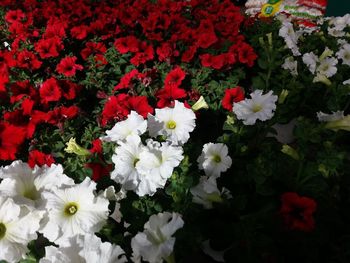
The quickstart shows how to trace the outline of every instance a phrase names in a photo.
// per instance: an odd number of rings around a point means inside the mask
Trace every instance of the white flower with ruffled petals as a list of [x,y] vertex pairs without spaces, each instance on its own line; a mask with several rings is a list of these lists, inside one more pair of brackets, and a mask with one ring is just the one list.
[[86,262],[78,253],[78,252],[81,248],[80,244],[76,243],[75,237],[69,239],[69,246],[62,246],[58,247],[52,246],[46,246],[45,249],[45,257],[41,258],[39,262],[40,263],[86,263]]
[[4,260],[10,263],[18,262],[26,257],[26,253],[29,251],[27,247],[29,242],[37,238],[36,232],[40,227],[39,223],[42,218],[44,212],[40,211],[31,210],[24,206],[17,205],[11,198],[6,198],[0,195],[0,260]]
[[341,59],[343,64],[349,65],[350,67],[350,44],[346,43],[348,44],[344,44],[341,48],[336,54],[339,60],[340,59]]
[[319,61],[319,58],[312,52],[308,53],[305,53],[302,58],[303,61],[306,66],[307,64],[307,66],[310,71],[310,72],[314,74],[316,70],[316,66]]
[[184,222],[181,217],[179,213],[174,213],[164,212],[156,215],[152,215],[149,220],[144,226],[144,232],[139,232],[136,236],[132,238],[131,245],[133,252],[133,257],[135,262],[141,258],[146,261],[153,263],[158,262],[162,262],[170,257],[171,257],[175,242],[175,238],[171,236],[179,229],[183,227]]
[[316,70],[317,75],[322,75],[327,77],[327,78],[331,77],[336,74],[337,70],[336,64],[337,66],[338,61],[336,58],[332,57],[327,57],[323,59],[322,59]]
[[67,186],[59,188],[55,188],[50,191],[45,191],[41,194],[46,201],[45,208],[48,211],[44,218],[41,233],[52,242],[55,242],[56,244],[63,245],[68,242],[68,238],[75,235],[93,233],[99,231],[105,223],[109,213],[108,207],[109,201],[105,198],[101,196],[96,196],[94,192],[97,184],[87,177],[82,183],[72,186]]
[[283,37],[287,46],[292,52],[294,56],[300,56],[301,54],[297,45],[299,37],[301,36],[294,31],[293,24],[289,21],[285,20],[284,22],[283,20],[282,26],[279,31],[279,36]]
[[102,137],[101,139],[105,141],[112,142],[110,141],[117,142],[121,140],[125,140],[128,136],[133,135],[137,135],[139,136],[146,132],[147,126],[147,121],[140,115],[136,112],[135,111],[131,111],[126,120],[116,123],[112,129],[106,131],[107,136]]
[[48,190],[54,187],[58,187],[62,185],[73,185],[74,181],[63,173],[63,169],[61,165],[52,164],[49,168],[47,165],[40,167],[35,165],[34,169],[30,168],[28,164],[18,160],[7,166],[0,168],[0,178],[3,178],[0,184],[0,194],[4,196],[11,196],[17,203],[31,206],[38,207],[42,201],[41,195],[44,190]]
[[140,196],[148,195],[152,195],[155,193],[157,188],[163,188],[168,178],[172,175],[174,168],[178,166],[183,158],[183,152],[182,147],[178,146],[173,146],[166,142],[161,144],[158,142],[152,140],[148,140],[146,150],[141,153],[139,162],[136,164],[136,168],[141,175],[139,184],[136,189],[136,193]]
[[82,248],[79,252],[80,256],[85,259],[85,262],[111,263],[121,263],[128,262],[126,258],[123,254],[125,253],[120,246],[114,245],[108,242],[102,242],[100,238],[95,235],[85,235],[83,236],[79,236],[79,243],[82,244]]
[[282,65],[282,68],[288,70],[289,70],[289,71],[293,76],[297,76],[298,74],[297,68],[298,64],[296,60],[295,61],[293,57],[287,57]]
[[203,146],[202,154],[197,158],[199,169],[204,170],[205,174],[209,176],[219,177],[221,173],[226,171],[230,166],[231,168],[232,160],[228,154],[228,148],[225,144],[221,143],[208,143]]
[[174,144],[182,145],[187,142],[190,137],[190,132],[194,131],[195,125],[195,119],[196,117],[193,110],[186,108],[183,103],[175,100],[175,106],[172,108],[167,107],[165,108],[155,110],[155,116],[148,114],[148,127],[150,136],[155,137],[159,135],[166,136],[167,140]]
[[110,263],[123,263],[128,260],[123,256],[124,252],[120,247],[107,242],[102,243],[100,238],[95,235],[91,234],[87,234],[85,235],[78,235],[71,237],[66,245],[58,247],[51,246],[45,247],[45,257],[40,260],[40,263],[85,263],[89,262]]
[[195,203],[203,205],[203,207],[207,209],[211,209],[213,206],[213,202],[217,202],[218,203],[223,201],[221,194],[217,186],[216,178],[211,176],[201,176],[200,178],[200,182],[195,186],[190,189],[190,191],[193,197],[192,200]]
[[140,137],[136,135],[132,135],[127,137],[125,142],[119,142],[120,145],[116,147],[115,152],[116,153],[112,156],[112,160],[115,165],[114,169],[111,173],[111,179],[122,185],[122,188],[126,190],[133,190],[137,187],[140,180],[141,180],[140,175],[137,169],[136,170],[136,165],[140,159],[140,155],[145,149]]
[[239,102],[233,104],[233,111],[236,115],[238,120],[243,120],[244,125],[254,125],[257,120],[265,121],[270,119],[273,117],[276,106],[276,102],[279,96],[273,95],[273,91],[270,91],[266,94],[262,94],[263,90],[256,90],[250,94],[251,99],[245,99]]

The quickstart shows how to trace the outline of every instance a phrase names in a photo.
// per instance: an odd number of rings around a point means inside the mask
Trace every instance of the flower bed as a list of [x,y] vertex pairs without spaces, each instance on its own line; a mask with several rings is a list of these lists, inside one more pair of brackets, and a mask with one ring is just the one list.
[[350,197],[348,134],[349,129],[350,57],[350,16],[317,20],[317,27],[302,28],[285,16],[261,19],[249,18],[230,1],[163,1],[140,0],[112,1],[11,1],[3,0],[0,4],[1,49],[0,54],[0,161],[0,260],[11,262],[197,262],[349,262],[350,230],[348,226]]

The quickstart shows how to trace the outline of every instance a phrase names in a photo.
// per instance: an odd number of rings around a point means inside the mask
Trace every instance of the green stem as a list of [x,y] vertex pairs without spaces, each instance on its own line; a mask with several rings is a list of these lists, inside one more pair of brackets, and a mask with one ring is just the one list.
[[303,171],[303,165],[304,167],[303,161],[300,161],[300,163],[298,169],[296,181],[297,185],[301,184],[302,180],[301,182],[301,175]]

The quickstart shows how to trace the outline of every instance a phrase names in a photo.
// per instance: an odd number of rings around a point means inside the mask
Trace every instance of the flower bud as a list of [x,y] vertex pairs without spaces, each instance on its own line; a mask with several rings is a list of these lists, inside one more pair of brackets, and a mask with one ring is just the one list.
[[70,138],[69,142],[65,144],[68,146],[64,149],[67,153],[73,153],[79,156],[87,156],[91,154],[88,150],[84,148],[77,144],[75,138]]
[[331,121],[326,123],[325,128],[330,129],[335,131],[342,130],[350,131],[350,115],[346,115],[345,117],[339,120]]
[[200,96],[200,97],[196,103],[192,106],[192,110],[195,111],[197,111],[203,108],[204,109],[208,109],[209,107],[205,100],[203,96]]
[[281,150],[284,154],[288,155],[292,158],[296,160],[299,160],[300,159],[299,155],[296,150],[291,147],[288,145],[284,144]]

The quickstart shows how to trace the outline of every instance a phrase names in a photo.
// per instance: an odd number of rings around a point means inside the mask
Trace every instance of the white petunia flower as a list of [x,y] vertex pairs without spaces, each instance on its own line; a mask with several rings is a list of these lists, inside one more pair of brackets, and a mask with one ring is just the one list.
[[0,168],[0,178],[4,178],[0,184],[0,194],[4,196],[11,196],[17,203],[31,206],[38,207],[42,201],[41,195],[43,191],[51,189],[53,187],[58,187],[62,185],[73,185],[74,181],[63,173],[63,169],[61,165],[57,165],[53,164],[49,167],[45,165],[41,167],[35,166],[34,169],[30,168],[28,164],[18,160],[7,166]]
[[282,26],[279,31],[279,36],[283,37],[287,46],[292,52],[294,56],[300,56],[301,54],[297,45],[299,37],[299,35],[294,31],[293,24],[289,21],[285,20],[284,22],[283,20]]
[[203,146],[202,154],[197,158],[199,169],[204,170],[205,174],[209,176],[219,177],[221,173],[226,171],[230,166],[231,168],[232,160],[228,154],[228,149],[226,145],[222,143],[208,143]]
[[336,53],[337,57],[342,60],[342,63],[350,66],[350,44],[344,44],[340,50]]
[[336,64],[337,66],[338,60],[335,58],[331,57],[327,57],[323,59],[322,59],[316,70],[317,74],[325,76],[328,78],[331,77],[336,74],[337,70]]
[[86,263],[90,262],[95,263],[123,263],[127,261],[126,257],[124,256],[124,252],[119,246],[113,245],[108,242],[102,242],[100,238],[91,234],[86,235],[77,235],[73,237],[69,238],[69,241],[66,245],[58,247],[51,246],[45,247],[45,257],[39,260],[40,263]]
[[147,126],[147,121],[140,115],[134,111],[131,111],[126,120],[116,123],[112,129],[106,131],[107,136],[102,137],[101,139],[105,141],[112,142],[110,141],[117,142],[121,140],[125,140],[128,136],[133,135],[137,135],[139,136],[146,132]]
[[82,248],[79,253],[80,256],[85,259],[85,262],[111,263],[121,263],[128,262],[126,258],[123,254],[125,253],[120,246],[114,245],[108,242],[102,242],[100,238],[95,235],[86,235],[84,236],[79,236],[81,245],[82,243]]
[[189,133],[193,131],[195,127],[195,120],[196,116],[192,110],[185,107],[184,104],[178,101],[175,101],[175,105],[173,109],[168,107],[160,109],[155,109],[155,116],[148,114],[148,127],[150,136],[155,137],[159,135],[166,136],[169,141],[173,144],[181,145],[187,142],[190,136]]
[[140,137],[136,135],[132,135],[127,137],[125,142],[119,142],[120,145],[115,149],[115,153],[112,157],[112,160],[115,165],[114,169],[111,173],[111,179],[121,184],[123,189],[128,190],[133,190],[137,187],[140,180],[140,175],[137,169],[136,170],[136,165],[140,159],[141,152],[145,150],[145,146],[142,145]]
[[310,72],[314,74],[316,70],[316,64],[317,64],[319,60],[317,56],[312,52],[308,53],[305,53],[302,58],[303,62],[307,65]]
[[55,188],[50,191],[45,191],[41,194],[46,201],[45,208],[47,210],[47,214],[45,215],[43,225],[40,231],[45,237],[59,245],[63,245],[68,242],[68,238],[78,234],[84,234],[93,233],[99,231],[104,224],[108,216],[109,211],[108,209],[109,201],[101,196],[95,196],[94,191],[96,187],[96,183],[92,181],[87,177],[82,183],[72,186],[67,186],[59,188]]
[[128,260],[123,256],[124,252],[119,246],[112,245],[111,243],[105,242],[102,243],[100,238],[92,234],[88,234],[86,235],[77,235],[73,237],[69,238],[69,242],[64,246],[57,247],[51,246],[45,247],[45,257],[40,260],[40,263],[86,263],[90,262],[109,263],[123,263]]
[[86,261],[77,253],[79,252],[81,248],[80,244],[77,243],[76,236],[75,237],[69,238],[69,244],[70,245],[57,247],[53,246],[46,246],[45,249],[45,257],[41,258],[39,262],[40,263],[86,263]]
[[131,246],[133,250],[133,257],[135,261],[139,260],[142,257],[143,260],[153,263],[159,262],[163,262],[163,259],[168,259],[172,254],[173,249],[175,242],[175,238],[171,236],[179,229],[183,227],[184,222],[182,219],[180,214],[174,213],[164,212],[156,215],[152,215],[149,220],[144,226],[144,232],[139,232],[136,236],[132,238],[131,242]]
[[217,187],[217,185],[216,178],[211,176],[210,177],[206,176],[201,176],[199,184],[194,187],[191,188],[190,191],[193,196],[192,202],[203,205],[205,209],[211,209],[213,206],[213,202],[222,202],[222,200],[221,193]]
[[42,218],[44,212],[40,211],[31,210],[26,207],[15,204],[11,198],[6,198],[0,195],[0,260],[4,260],[10,263],[19,261],[25,258],[26,253],[29,251],[27,247],[29,242],[37,238],[36,232],[40,227],[39,223]]
[[136,168],[141,175],[139,184],[136,189],[136,193],[140,196],[149,195],[153,195],[156,191],[157,188],[163,188],[168,178],[171,177],[174,168],[178,166],[183,158],[183,152],[182,147],[178,146],[173,146],[166,142],[161,144],[158,142],[151,140],[147,140],[147,150],[143,151],[140,155],[140,161],[136,164]]
[[327,122],[340,120],[344,118],[344,111],[339,111],[335,112],[331,113],[333,114],[328,114],[321,112],[317,112],[317,117],[320,122]]
[[312,52],[303,54],[303,61],[308,67],[311,73],[316,74],[316,75],[313,80],[314,83],[319,82],[321,82],[327,85],[331,85],[331,81],[327,78],[329,78],[335,75],[337,71],[337,69],[336,65],[338,64],[338,60],[336,58],[332,57],[333,53],[334,52],[327,47],[326,47],[324,51],[319,58]]
[[270,91],[266,94],[262,94],[263,90],[256,90],[250,94],[251,99],[246,99],[241,101],[237,103],[233,103],[233,111],[236,115],[239,120],[243,120],[244,125],[254,125],[257,120],[265,121],[270,119],[274,116],[274,111],[276,108],[276,102],[279,96],[273,95],[273,91]]
[[282,65],[282,68],[288,70],[289,70],[289,71],[293,76],[297,76],[298,74],[297,68],[298,64],[296,60],[295,61],[293,57],[287,57]]
[[329,18],[328,34],[335,37],[341,37],[345,36],[346,33],[344,29],[348,26],[350,25],[350,14],[347,14],[341,17],[333,17]]

